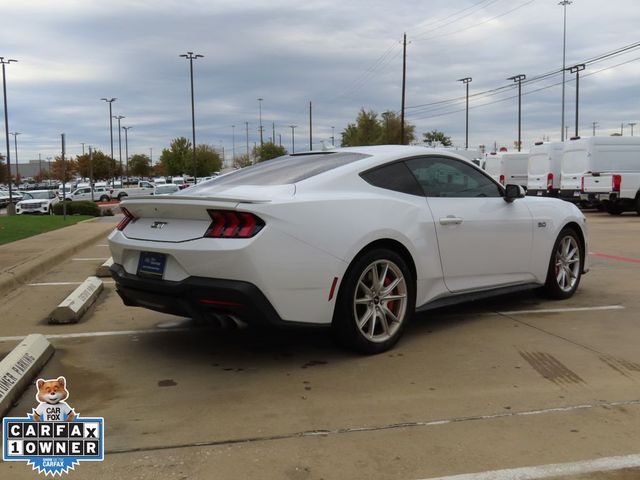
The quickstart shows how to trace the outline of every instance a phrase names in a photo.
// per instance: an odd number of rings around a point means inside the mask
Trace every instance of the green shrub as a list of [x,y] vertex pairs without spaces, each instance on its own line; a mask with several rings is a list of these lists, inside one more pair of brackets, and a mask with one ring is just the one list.
[[[66,211],[67,215],[78,215],[101,216],[100,208],[95,202],[89,201],[67,201],[66,204]],[[54,214],[59,215],[63,215],[63,202],[59,202],[53,207]]]

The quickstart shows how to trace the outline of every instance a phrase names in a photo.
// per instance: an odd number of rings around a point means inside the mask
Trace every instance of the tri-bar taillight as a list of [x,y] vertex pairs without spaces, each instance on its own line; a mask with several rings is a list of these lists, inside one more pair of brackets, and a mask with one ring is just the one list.
[[265,225],[264,221],[252,213],[246,212],[239,212],[228,210],[206,210],[213,221],[207,230],[204,236],[210,238],[250,238],[256,235]]
[[117,224],[116,229],[120,231],[124,230],[124,229],[130,222],[135,221],[136,217],[132,214],[125,208],[121,206],[121,210],[124,215],[124,218]]

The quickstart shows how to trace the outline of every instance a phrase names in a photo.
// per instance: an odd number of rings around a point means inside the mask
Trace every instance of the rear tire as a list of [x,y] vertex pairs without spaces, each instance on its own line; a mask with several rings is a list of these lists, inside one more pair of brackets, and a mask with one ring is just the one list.
[[614,203],[608,202],[605,208],[607,212],[611,215],[621,215],[623,212],[623,208],[619,205]]
[[340,343],[361,353],[374,354],[383,352],[394,346],[401,336],[415,309],[415,282],[407,265],[403,258],[395,252],[384,248],[378,248],[368,252],[356,259],[345,274],[338,296],[332,324],[332,328]]
[[636,198],[636,211],[639,216],[640,214],[640,194],[638,194]]
[[103,196],[100,197],[100,201],[103,202],[108,202],[109,200],[109,198],[108,197],[103,195]]
[[578,236],[574,230],[570,228],[565,228],[560,233],[554,245],[549,262],[548,272],[545,284],[542,289],[545,296],[555,299],[565,299],[571,297],[575,292],[579,285],[582,273],[584,260],[584,254],[582,244]]
[[127,194],[125,193],[120,193],[117,198],[118,198],[118,201],[122,201],[123,199],[127,197]]

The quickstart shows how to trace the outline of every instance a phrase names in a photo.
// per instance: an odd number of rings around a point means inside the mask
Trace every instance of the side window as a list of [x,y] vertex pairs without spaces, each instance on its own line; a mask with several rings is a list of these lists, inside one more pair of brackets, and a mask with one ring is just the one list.
[[502,192],[499,186],[484,174],[461,160],[451,158],[434,156],[411,159],[406,162],[408,168],[412,171],[427,197],[452,197],[456,198],[473,197],[502,197]]
[[403,162],[396,162],[391,164],[385,165],[363,173],[360,176],[371,185],[390,190],[413,195],[424,196],[423,192],[413,175]]

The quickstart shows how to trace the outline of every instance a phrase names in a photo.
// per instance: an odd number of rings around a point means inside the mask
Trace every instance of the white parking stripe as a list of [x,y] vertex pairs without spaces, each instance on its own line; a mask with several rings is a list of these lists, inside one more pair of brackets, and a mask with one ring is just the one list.
[[580,307],[567,308],[549,309],[523,310],[517,311],[500,311],[496,313],[503,315],[533,314],[546,313],[559,313],[572,312],[593,311],[614,310],[618,310],[626,308],[621,305],[608,305],[606,306]]
[[109,245],[107,244],[98,244],[95,246],[100,247],[109,247]]
[[[94,332],[69,333],[65,334],[57,334],[43,335],[48,339],[62,339],[75,338],[98,337],[118,336],[135,335],[141,335],[158,333],[187,331],[193,329],[185,328],[170,328],[166,329],[157,329],[135,330],[112,331]],[[21,341],[24,337],[24,335],[20,336],[12,336],[0,337],[0,342]]]
[[106,258],[103,257],[99,258],[72,258],[72,261],[103,261],[103,262],[108,259]]
[[434,477],[427,480],[534,480],[560,476],[561,475],[576,475],[617,470],[640,467],[640,455],[637,454],[633,455],[609,457],[583,461],[569,463],[553,464],[538,466],[499,470],[468,474],[439,477]]
[[[28,286],[64,286],[75,285],[79,285],[83,282],[77,281],[79,282],[52,282],[32,283],[26,285]],[[103,281],[104,284],[113,284],[116,282],[112,280],[109,281]]]

